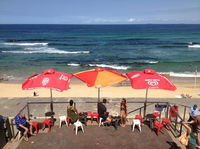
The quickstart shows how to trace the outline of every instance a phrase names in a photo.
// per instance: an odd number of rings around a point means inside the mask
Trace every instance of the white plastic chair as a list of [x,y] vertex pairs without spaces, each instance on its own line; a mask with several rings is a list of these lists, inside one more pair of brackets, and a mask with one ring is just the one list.
[[140,133],[141,131],[141,123],[139,119],[133,119],[133,123],[132,132],[133,132],[136,125],[138,126]]
[[100,117],[99,120],[99,127],[102,126],[104,126],[104,123],[102,122],[103,118]]
[[77,134],[79,126],[81,128],[83,133],[84,133],[84,131],[82,123],[78,120],[74,123],[75,128],[75,132],[76,136]]
[[60,121],[60,125],[59,125],[61,129],[62,125],[62,122],[65,122],[68,127],[67,118],[66,116],[59,116]]

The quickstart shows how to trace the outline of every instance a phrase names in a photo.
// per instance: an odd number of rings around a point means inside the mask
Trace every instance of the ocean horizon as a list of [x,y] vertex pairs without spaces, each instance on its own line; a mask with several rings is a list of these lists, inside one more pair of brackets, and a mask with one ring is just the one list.
[[190,77],[194,77],[200,68],[200,24],[117,24],[114,25],[110,24],[83,24],[11,24],[0,24],[0,76],[7,77],[11,80],[22,80],[36,73],[41,73],[44,69],[53,68],[57,71],[61,71],[69,73],[73,73],[97,67],[101,67],[109,69],[113,69],[119,72],[124,73],[134,71],[141,71],[147,68],[153,69],[161,73],[170,74],[175,76]]

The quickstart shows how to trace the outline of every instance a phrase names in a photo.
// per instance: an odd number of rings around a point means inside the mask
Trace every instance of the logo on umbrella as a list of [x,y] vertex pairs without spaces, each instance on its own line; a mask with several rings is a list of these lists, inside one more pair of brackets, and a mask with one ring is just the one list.
[[158,85],[160,80],[156,79],[147,79],[144,81],[147,81],[150,86],[157,86]]
[[67,81],[68,79],[68,77],[63,75],[63,73],[59,78],[59,80],[62,80]]
[[42,85],[45,86],[49,83],[49,78],[44,78],[42,81]]

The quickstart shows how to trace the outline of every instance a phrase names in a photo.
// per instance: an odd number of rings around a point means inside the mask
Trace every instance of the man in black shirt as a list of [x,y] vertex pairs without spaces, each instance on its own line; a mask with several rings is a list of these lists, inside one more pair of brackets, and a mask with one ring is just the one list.
[[103,102],[99,102],[98,105],[98,111],[99,117],[103,118],[104,123],[108,118],[108,116],[109,112],[108,114],[107,109],[105,105],[107,101],[106,99],[103,99]]

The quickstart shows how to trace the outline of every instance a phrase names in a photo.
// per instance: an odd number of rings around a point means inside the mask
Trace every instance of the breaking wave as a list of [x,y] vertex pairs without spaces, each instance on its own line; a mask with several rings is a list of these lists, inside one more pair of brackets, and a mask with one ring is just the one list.
[[189,48],[200,48],[200,44],[194,44],[192,45],[188,45]]
[[100,64],[89,64],[89,66],[94,67],[99,67],[110,68],[120,70],[126,70],[130,68],[129,66],[122,66],[114,65]]
[[77,67],[75,66],[80,66],[80,64],[74,63],[70,63],[66,65],[70,66],[74,66]]
[[20,50],[16,51],[18,50],[12,51],[1,51],[4,53],[10,53],[25,54],[29,54],[38,53],[45,54],[43,53],[54,54],[88,54],[91,52],[89,51],[69,51],[59,50],[55,48],[39,47],[37,48],[25,48],[24,50]]
[[40,45],[44,46],[49,44],[47,43],[2,43],[5,45],[10,45],[23,46],[36,46]]
[[194,73],[178,73],[170,72],[169,75],[173,77],[200,77],[200,74]]

